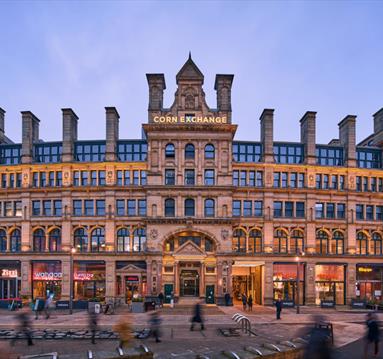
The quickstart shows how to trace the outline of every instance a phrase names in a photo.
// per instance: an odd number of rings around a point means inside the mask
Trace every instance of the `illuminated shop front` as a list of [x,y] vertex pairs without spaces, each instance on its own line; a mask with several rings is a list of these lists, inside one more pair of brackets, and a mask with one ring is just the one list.
[[147,266],[145,261],[116,261],[116,272],[117,292],[117,296],[123,298],[126,303],[130,302],[134,298],[144,297],[147,293]]
[[[297,295],[297,263],[274,263],[273,268],[273,296],[274,300],[281,298],[283,302],[290,303],[296,303]],[[300,263],[299,274],[299,304],[305,304],[305,263]]]
[[0,299],[6,299],[19,298],[19,293],[21,288],[20,261],[0,261]]
[[74,261],[74,269],[73,273],[74,287],[74,300],[91,300],[96,298],[100,300],[105,300],[105,290],[106,284],[105,277],[106,279],[105,270],[106,270],[104,261]]
[[357,298],[369,301],[372,300],[380,300],[382,297],[382,291],[383,269],[383,264],[358,264],[356,268],[356,296]]
[[61,261],[32,261],[32,287],[33,299],[40,298],[46,298],[52,294],[55,301],[61,298],[62,284],[62,270]]
[[341,305],[345,305],[345,295],[346,287],[345,280],[346,266],[343,264],[317,264],[315,267],[315,291],[316,295],[315,299],[315,303],[319,305],[323,302],[336,304]]

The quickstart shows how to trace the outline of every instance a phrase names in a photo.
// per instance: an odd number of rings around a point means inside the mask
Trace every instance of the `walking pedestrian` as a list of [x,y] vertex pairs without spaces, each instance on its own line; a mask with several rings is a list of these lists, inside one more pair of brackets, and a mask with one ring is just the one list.
[[88,315],[88,321],[89,329],[91,333],[91,340],[92,344],[96,344],[95,339],[96,332],[98,328],[98,317],[94,309],[90,311]]
[[246,311],[247,307],[246,309],[247,305],[247,297],[245,293],[243,293],[241,297],[242,298],[243,310]]
[[[31,329],[31,323],[30,318],[28,313],[24,312],[20,312],[17,316],[18,326],[18,331],[22,334],[23,334],[27,341],[28,346],[32,346],[33,345]],[[11,342],[11,346],[15,345],[16,340],[16,336],[15,338],[13,338]]]
[[282,297],[278,297],[278,298],[275,304],[276,308],[276,319],[279,320],[281,319],[281,313],[283,305],[281,298]]
[[313,316],[314,327],[310,330],[309,341],[304,352],[304,359],[330,359],[333,357],[332,353],[332,349],[330,333],[328,329],[323,326],[326,321],[324,317],[320,315]]
[[380,338],[379,327],[376,318],[375,314],[371,313],[369,313],[368,312],[366,321],[367,329],[367,333],[366,337],[364,355],[366,359],[368,356],[368,350],[371,342],[372,343],[374,344],[374,357],[378,357],[379,351],[379,344]]
[[124,317],[119,322],[115,327],[114,329],[119,335],[120,340],[119,342],[119,346],[118,348],[122,350],[124,347],[128,347],[129,344],[132,338],[132,330],[129,319],[130,318]]
[[201,330],[204,330],[204,323],[202,313],[202,308],[200,303],[198,302],[197,302],[194,308],[194,312],[192,317],[191,320],[191,325],[190,330],[193,331],[194,329],[194,323],[200,323]]
[[252,311],[253,301],[252,295],[250,294],[248,298],[247,303],[249,311]]
[[51,293],[47,298],[44,305],[44,310],[46,318],[47,319],[49,319],[50,315],[50,307],[53,300],[53,296]]
[[164,295],[161,291],[158,296],[159,301],[159,305],[161,309],[163,306],[164,299]]
[[160,338],[161,334],[160,329],[161,323],[161,319],[157,310],[155,310],[151,313],[149,321],[151,332],[151,334],[155,339],[156,344],[161,342]]
[[44,308],[45,306],[44,300],[42,299],[36,299],[35,303],[34,304],[33,309],[35,312],[35,320],[38,320],[39,314]]

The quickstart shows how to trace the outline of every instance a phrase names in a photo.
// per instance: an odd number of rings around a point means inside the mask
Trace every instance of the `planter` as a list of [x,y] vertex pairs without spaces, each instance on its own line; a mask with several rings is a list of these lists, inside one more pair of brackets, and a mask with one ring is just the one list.
[[351,301],[351,305],[352,309],[366,309],[367,305],[366,306],[366,301],[357,299],[352,299]]
[[20,299],[16,298],[18,299],[8,299],[0,300],[0,308],[10,309],[9,308],[9,307],[13,302],[14,308],[20,308],[22,307],[22,303]]
[[63,301],[56,301],[56,309],[69,309],[69,301],[67,300]]
[[333,301],[326,300],[322,300],[320,305],[322,309],[323,308],[335,308],[335,302]]
[[100,313],[101,309],[101,303],[98,301],[89,301],[88,304],[88,311],[94,313],[95,311],[98,315]]
[[132,302],[132,312],[135,313],[144,313],[145,311],[144,302]]
[[74,301],[73,304],[73,309],[88,309],[88,301],[82,300],[78,300],[80,301]]

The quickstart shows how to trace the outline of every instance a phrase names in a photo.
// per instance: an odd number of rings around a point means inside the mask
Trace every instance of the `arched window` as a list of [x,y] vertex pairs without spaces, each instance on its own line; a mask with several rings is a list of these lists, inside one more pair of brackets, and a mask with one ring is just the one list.
[[331,242],[331,253],[336,254],[344,254],[344,237],[343,233],[339,231],[335,231],[333,234]]
[[274,235],[273,248],[274,253],[287,253],[288,245],[288,241],[287,234],[284,230],[278,229],[274,231]]
[[290,237],[290,253],[298,254],[304,252],[304,235],[302,231],[300,230],[293,230]]
[[204,213],[205,217],[214,217],[215,215],[215,203],[214,199],[205,199],[204,208]]
[[0,252],[6,252],[7,248],[7,238],[6,231],[2,229],[0,231]]
[[246,235],[245,231],[239,228],[238,228],[233,231],[232,247],[232,251],[235,252],[246,252]]
[[173,252],[174,250],[174,239],[171,238],[171,239],[166,240],[165,245],[165,251],[168,252]]
[[328,254],[329,252],[329,237],[327,232],[323,230],[319,230],[316,234],[316,252],[319,253],[324,254]]
[[133,251],[136,252],[141,252],[146,250],[146,232],[145,228],[137,228],[136,230],[135,228],[133,239]]
[[371,248],[371,254],[373,254],[377,256],[381,256],[383,254],[382,249],[382,237],[378,232],[374,232],[372,235]]
[[262,234],[261,230],[257,229],[252,229],[249,233],[248,246],[248,250],[253,253],[261,253],[262,251]]
[[10,237],[10,246],[11,252],[20,252],[21,250],[21,231],[18,229],[14,229],[11,234]]
[[210,144],[207,144],[205,147],[205,159],[214,159],[215,157],[215,149],[214,145]]
[[195,148],[193,144],[190,143],[185,146],[185,159],[194,159],[195,157]]
[[82,252],[87,252],[88,250],[88,236],[86,230],[83,228],[79,228],[75,230],[74,235],[74,244],[77,251]]
[[91,251],[94,252],[98,252],[105,251],[105,233],[104,228],[97,228],[93,230],[91,234]]
[[172,198],[169,198],[165,199],[165,217],[175,217],[175,200]]
[[175,148],[174,144],[170,143],[166,145],[165,150],[165,158],[175,158]]
[[33,251],[36,252],[43,252],[45,251],[45,247],[46,241],[45,234],[44,230],[40,229],[38,229],[33,232]]
[[184,207],[185,216],[189,217],[191,216],[195,216],[195,203],[194,199],[189,198],[185,200],[185,209]]
[[356,244],[356,254],[361,255],[367,255],[368,253],[368,240],[367,235],[363,232],[359,232],[357,233]]
[[122,228],[117,231],[117,251],[120,252],[129,252],[131,251],[130,240],[130,233],[128,229],[126,228]]
[[215,246],[213,240],[208,238],[206,238],[205,241],[205,251],[208,252],[213,252],[215,250]]
[[61,251],[61,230],[57,228],[55,228],[49,232],[49,251],[52,252],[56,252]]

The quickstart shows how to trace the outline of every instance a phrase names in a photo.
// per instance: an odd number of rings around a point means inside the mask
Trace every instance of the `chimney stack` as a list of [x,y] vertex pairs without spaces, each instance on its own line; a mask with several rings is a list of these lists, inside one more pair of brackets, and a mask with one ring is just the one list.
[[306,164],[315,165],[316,163],[316,112],[307,111],[300,121],[301,131],[301,141],[304,145],[304,156]]
[[221,74],[217,74],[216,76],[214,88],[216,90],[217,98],[217,109],[220,114],[224,115],[227,114],[228,122],[231,123],[231,114],[232,110],[231,103],[231,91],[234,75],[229,74],[227,75]]
[[374,145],[381,147],[383,146],[383,108],[380,109],[380,110],[376,112],[373,116],[374,122],[374,136],[373,141]]
[[166,87],[165,79],[164,74],[146,74],[147,79],[149,87],[149,104],[148,108],[149,114],[148,113],[149,118],[149,122],[151,121],[153,116],[159,113],[163,108],[163,94]]
[[106,161],[117,161],[117,142],[119,138],[119,119],[120,117],[115,107],[105,107],[106,113]]
[[261,127],[261,140],[263,152],[263,161],[266,163],[274,163],[273,142],[273,117],[274,109],[265,109],[262,113],[260,117]]
[[6,111],[4,109],[0,108],[0,144],[1,144],[5,142],[5,115]]
[[22,163],[31,163],[33,159],[33,144],[39,141],[39,124],[40,120],[30,111],[21,111],[22,117]]
[[339,138],[340,142],[344,149],[344,157],[345,161],[344,165],[350,167],[356,167],[356,133],[355,129],[356,121],[356,116],[352,115],[348,115],[338,124],[339,128]]
[[71,108],[62,108],[63,122],[63,134],[62,157],[62,162],[73,162],[74,158],[75,141],[77,140],[78,124],[78,117],[75,113]]

